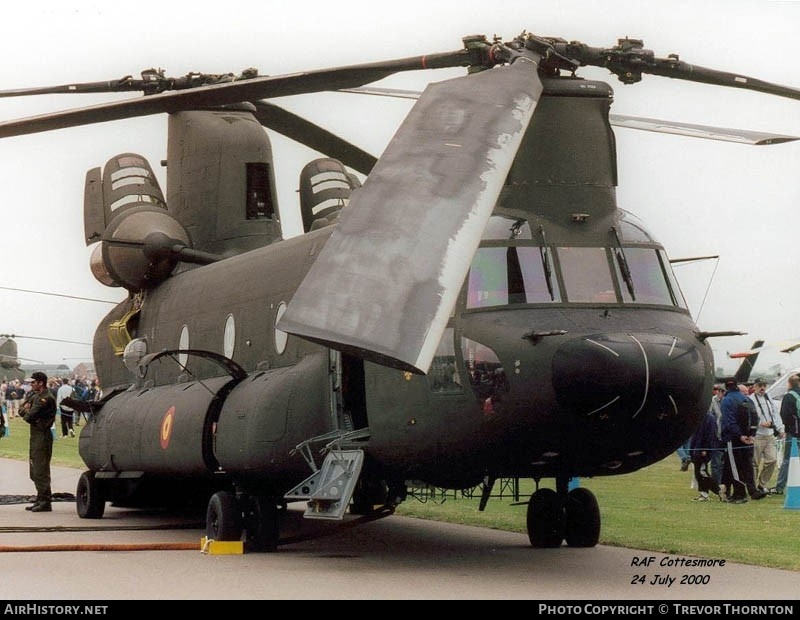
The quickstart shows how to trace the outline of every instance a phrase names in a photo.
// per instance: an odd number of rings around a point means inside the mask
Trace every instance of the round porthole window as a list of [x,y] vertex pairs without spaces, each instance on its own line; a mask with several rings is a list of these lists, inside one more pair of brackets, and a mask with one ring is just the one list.
[[[282,354],[285,350],[288,339],[288,334],[285,332],[275,327],[274,333],[275,343],[275,347],[278,354]],[[281,302],[278,306],[275,317],[275,323],[276,325],[284,313],[287,307],[285,302]]]
[[225,357],[232,358],[235,345],[235,321],[233,315],[229,314],[226,319],[224,328],[223,347],[223,353]]

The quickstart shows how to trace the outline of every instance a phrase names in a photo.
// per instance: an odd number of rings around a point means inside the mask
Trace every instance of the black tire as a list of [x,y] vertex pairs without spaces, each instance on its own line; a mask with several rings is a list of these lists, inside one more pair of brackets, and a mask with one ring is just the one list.
[[255,496],[251,498],[245,518],[245,538],[247,551],[273,552],[277,550],[279,540],[281,505],[275,498],[259,496]]
[[76,505],[77,513],[80,518],[91,519],[99,519],[103,516],[105,507],[106,499],[100,484],[95,477],[94,472],[90,471],[86,471],[81,474],[77,485],[76,496]]
[[359,480],[352,498],[352,502],[350,506],[350,514],[357,515],[368,515],[374,513],[374,506],[385,506],[387,502],[388,488],[384,481]]
[[593,493],[587,489],[580,487],[569,491],[566,508],[566,534],[565,538],[568,545],[572,547],[593,547],[598,544],[600,535],[601,519],[598,503]]
[[564,536],[565,522],[564,511],[559,501],[557,493],[552,489],[543,488],[537,491],[532,495],[528,504],[527,515],[527,527],[529,539],[532,546],[538,548],[553,548],[560,547]]
[[241,539],[243,529],[241,516],[237,508],[236,498],[233,493],[226,491],[220,491],[213,494],[209,501],[206,514],[206,535],[208,539],[223,541],[237,541]]

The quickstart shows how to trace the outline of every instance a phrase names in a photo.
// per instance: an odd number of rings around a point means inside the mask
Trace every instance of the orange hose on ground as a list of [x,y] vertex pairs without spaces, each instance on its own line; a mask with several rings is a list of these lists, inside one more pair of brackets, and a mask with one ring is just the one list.
[[154,550],[190,550],[199,551],[200,547],[199,543],[153,543],[149,544],[73,544],[51,545],[25,546],[0,546],[0,552],[27,552],[58,551],[131,551]]

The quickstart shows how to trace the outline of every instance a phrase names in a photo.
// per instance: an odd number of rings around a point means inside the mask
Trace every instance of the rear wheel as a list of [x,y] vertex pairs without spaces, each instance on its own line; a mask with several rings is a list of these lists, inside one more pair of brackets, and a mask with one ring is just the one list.
[[277,550],[279,539],[279,525],[280,515],[285,504],[278,502],[275,498],[264,496],[253,496],[248,503],[248,509],[245,515],[245,532],[248,551],[256,551],[273,552]]
[[598,502],[593,493],[587,489],[580,487],[570,491],[567,498],[566,511],[566,541],[569,546],[576,547],[595,547],[599,541],[601,520]]
[[76,507],[79,518],[96,519],[102,518],[105,506],[105,497],[101,486],[95,477],[94,472],[90,471],[86,471],[81,474],[77,485],[76,496]]
[[243,530],[241,517],[238,511],[235,495],[228,491],[218,491],[210,498],[206,516],[206,534],[208,539],[223,541],[239,541]]
[[544,488],[536,491],[532,496],[528,504],[527,515],[527,529],[530,542],[533,547],[544,548],[553,548],[561,546],[564,536],[565,522],[564,511],[557,494],[553,489]]

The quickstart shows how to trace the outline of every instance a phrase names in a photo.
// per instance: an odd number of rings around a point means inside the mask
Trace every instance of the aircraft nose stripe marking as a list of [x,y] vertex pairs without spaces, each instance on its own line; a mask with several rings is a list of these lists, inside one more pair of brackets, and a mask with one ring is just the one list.
[[619,354],[610,348],[598,342],[591,339],[586,338],[584,341],[589,342],[606,350],[617,357],[619,357]]
[[672,396],[673,395],[668,395],[668,398],[673,407],[673,410],[675,414],[676,416],[678,412],[678,409],[674,399]]
[[591,411],[585,415],[590,416],[597,412],[602,410],[610,406],[621,398],[620,397],[619,395],[614,398],[605,404]]
[[640,405],[636,412],[632,415],[632,419],[636,417],[643,409],[649,392],[649,366],[647,354],[641,342],[633,335],[629,334],[630,338],[638,345],[642,353],[645,371],[645,381],[643,397]]

